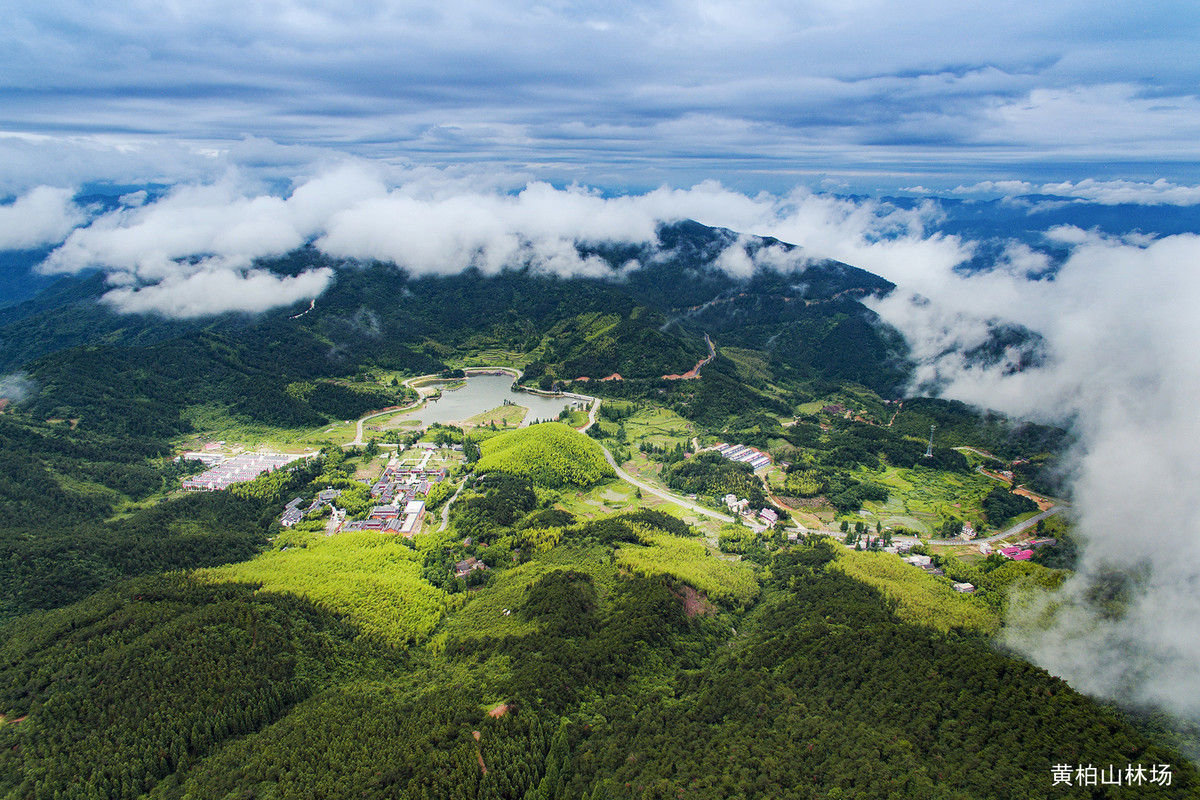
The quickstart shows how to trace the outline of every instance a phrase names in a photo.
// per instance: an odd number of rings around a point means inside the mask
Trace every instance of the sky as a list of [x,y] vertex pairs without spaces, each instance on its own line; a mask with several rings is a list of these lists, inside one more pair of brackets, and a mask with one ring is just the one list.
[[[899,287],[874,309],[912,345],[919,380],[954,398],[1007,413],[1073,425],[1079,444],[1070,456],[1075,516],[1085,545],[1078,572],[1058,594],[1023,604],[1006,642],[1085,691],[1125,701],[1159,703],[1200,721],[1200,462],[1195,457],[1200,389],[1200,221],[1187,222],[1200,201],[1200,3],[1187,2],[1099,3],[1081,0],[703,2],[274,2],[129,2],[110,7],[68,0],[9,0],[0,32],[0,251],[35,253],[44,276],[104,270],[109,288],[102,300],[118,312],[188,319],[226,311],[281,313],[319,297],[338,277],[328,266],[280,277],[254,263],[308,243],[335,258],[380,260],[418,274],[446,274],[471,265],[491,273],[517,263],[558,274],[594,275],[609,268],[579,256],[577,241],[653,243],[657,223],[688,219],[803,245],[792,267],[813,255],[832,257],[881,274]],[[962,358],[998,319],[1024,325],[1044,337],[1046,361],[1034,370],[983,369]],[[947,203],[999,199],[1014,235],[986,241],[947,226]],[[1091,585],[1112,568],[1140,570],[1141,582],[1124,617],[1099,614],[1087,602]],[[1168,233],[1132,224],[1106,229],[1061,217],[1064,209],[1169,209],[1176,213]],[[738,241],[717,262],[738,275],[756,266]],[[25,394],[37,388],[20,374],[0,377],[0,393]],[[919,199],[889,203],[887,193]]]
[[179,0],[98,6],[73,0],[10,0],[0,32],[0,153],[10,196],[41,182],[176,180],[213,174],[215,155],[257,169],[355,155],[411,167],[491,164],[495,169],[562,184],[578,182],[612,191],[640,191],[716,179],[741,191],[786,191],[796,185],[874,193],[910,188],[949,190],[986,181],[1062,182],[1083,180],[1200,183],[1200,56],[1200,6],[1189,0],[1102,4],[1083,0],[999,0],[986,4],[931,0],[901,3],[872,0],[573,2],[388,2]]

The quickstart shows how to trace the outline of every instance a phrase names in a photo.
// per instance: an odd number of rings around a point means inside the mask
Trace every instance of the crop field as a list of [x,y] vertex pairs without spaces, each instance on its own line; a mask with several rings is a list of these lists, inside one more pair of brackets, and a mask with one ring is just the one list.
[[317,428],[284,428],[247,422],[231,415],[226,409],[214,404],[208,404],[186,408],[182,415],[197,432],[177,441],[179,448],[199,449],[205,441],[225,440],[231,446],[241,446],[248,450],[264,449],[300,452],[307,448],[318,449],[327,444],[342,445],[354,440],[356,432],[355,419],[349,422],[339,421]]
[[694,431],[692,423],[675,413],[665,409],[652,407],[642,409],[623,421],[629,441],[636,447],[643,442],[658,447],[672,448],[681,443],[687,448]]
[[246,562],[197,571],[197,576],[210,581],[259,583],[265,590],[293,593],[346,617],[364,632],[398,646],[428,638],[451,606],[449,596],[423,579],[420,555],[393,537],[369,531],[326,537],[319,534],[281,534],[276,542],[277,548]]
[[933,535],[945,520],[954,519],[969,521],[978,529],[983,522],[982,499],[997,485],[994,481],[977,474],[966,474],[920,469],[889,468],[878,471],[863,471],[855,477],[884,485],[890,492],[887,502],[867,501],[863,508],[871,514],[858,517],[852,515],[851,519],[862,519],[872,525],[877,519],[886,527],[905,527],[924,535]]
[[466,369],[484,367],[507,367],[517,369],[522,369],[524,365],[535,357],[534,353],[507,350],[500,348],[486,348],[469,352],[460,357],[446,359],[446,363],[451,367]]

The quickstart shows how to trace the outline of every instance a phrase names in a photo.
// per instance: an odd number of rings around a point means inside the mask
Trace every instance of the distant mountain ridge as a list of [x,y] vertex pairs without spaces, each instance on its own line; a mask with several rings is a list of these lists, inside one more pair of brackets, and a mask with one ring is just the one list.
[[[596,378],[618,373],[628,380],[656,381],[666,374],[684,374],[709,354],[703,335],[708,332],[719,346],[761,351],[781,378],[855,381],[886,395],[900,394],[908,379],[907,348],[902,338],[863,304],[864,299],[886,295],[894,285],[876,275],[836,261],[812,258],[793,245],[687,221],[660,226],[655,246],[580,244],[580,254],[601,257],[614,268],[612,278],[557,277],[520,265],[491,276],[469,267],[452,276],[414,276],[392,265],[351,263],[327,257],[310,246],[259,264],[277,274],[292,275],[318,267],[333,267],[337,278],[306,315],[307,301],[257,314],[227,314],[190,321],[118,313],[99,300],[106,288],[100,274],[63,279],[27,302],[0,311],[0,373],[24,368],[42,389],[27,405],[36,416],[79,419],[103,427],[137,425],[141,434],[170,436],[187,428],[178,414],[189,405],[215,402],[247,418],[278,424],[321,424],[286,391],[296,381],[345,377],[370,368],[418,372],[440,371],[450,353],[492,348],[529,354],[528,380],[546,386],[584,376]],[[744,278],[722,267],[730,251],[756,265]],[[704,371],[737,382],[731,366],[720,357]],[[621,269],[633,258],[642,265],[636,269]]]

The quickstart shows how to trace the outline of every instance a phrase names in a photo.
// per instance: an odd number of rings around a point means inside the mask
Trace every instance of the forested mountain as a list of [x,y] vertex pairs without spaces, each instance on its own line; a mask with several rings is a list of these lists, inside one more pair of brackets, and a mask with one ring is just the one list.
[[[308,314],[294,318],[302,306],[252,316],[232,314],[180,323],[149,316],[119,314],[98,300],[105,288],[99,275],[61,281],[38,297],[0,313],[0,369],[24,368],[42,389],[30,410],[35,416],[77,419],[93,429],[168,435],[182,430],[177,412],[190,403],[217,402],[233,407],[233,413],[271,424],[313,423],[311,411],[288,400],[283,391],[291,381],[343,376],[369,365],[418,373],[441,369],[440,358],[457,350],[497,347],[531,354],[530,380],[596,379],[615,373],[633,381],[686,372],[708,353],[702,334],[708,330],[722,345],[761,348],[783,376],[858,381],[884,392],[898,391],[906,377],[903,342],[858,301],[864,296],[889,292],[892,286],[876,276],[834,261],[799,262],[790,273],[761,268],[746,278],[733,278],[717,261],[736,235],[691,223],[662,227],[657,248],[632,253],[581,247],[581,254],[605,256],[614,268],[613,278],[559,278],[520,267],[487,277],[470,268],[458,275],[413,277],[389,265],[335,263],[310,248],[264,264],[281,275],[321,266],[337,268],[337,279]],[[752,237],[744,247],[748,258],[765,249],[788,253],[792,246]],[[617,272],[631,258],[640,258],[641,268]]]
[[[328,265],[337,279],[314,305],[185,321],[118,314],[102,302],[101,276],[63,279],[32,299],[0,309],[0,360],[21,370],[29,396],[0,414],[0,795],[22,798],[584,798],[977,798],[1106,796],[1049,787],[1052,764],[1172,765],[1173,784],[1146,788],[1155,797],[1194,796],[1196,771],[1162,744],[1038,668],[996,649],[986,636],[1003,624],[1000,573],[970,568],[1000,586],[986,599],[957,596],[946,581],[912,568],[900,589],[834,563],[841,548],[823,535],[789,543],[782,528],[696,527],[685,506],[643,503],[641,490],[618,481],[602,450],[663,454],[638,474],[703,503],[730,491],[780,511],[774,492],[821,504],[830,521],[888,499],[888,474],[985,481],[955,444],[990,450],[1033,479],[1066,443],[1065,433],[931,399],[900,399],[909,373],[904,342],[862,303],[894,288],[881,278],[778,242],[685,222],[660,228],[656,247],[578,246],[613,267],[607,278],[556,278],[520,264],[494,275],[413,276],[390,265],[335,263],[308,247],[265,265],[281,275]],[[447,480],[429,489],[427,527],[413,539],[367,530],[326,536],[325,516],[285,530],[278,520],[283,503],[336,486],[356,514],[372,504],[367,487],[382,468],[379,441],[362,448],[319,442],[323,455],[226,492],[181,495],[172,489],[199,464],[172,460],[202,410],[263,431],[317,430],[414,397],[404,377],[456,370],[481,353],[523,368],[525,385],[577,389],[605,400],[589,438],[558,422],[516,429],[440,427],[425,443],[463,445]],[[779,469],[766,484],[749,467],[694,448],[721,439],[771,450]],[[983,491],[988,520],[1026,512],[1024,497]],[[906,606],[903,591],[962,605],[970,614]],[[736,247],[752,269],[733,275],[721,258]],[[924,438],[934,423],[943,434],[929,459]],[[1044,584],[1063,574],[1027,563]]]

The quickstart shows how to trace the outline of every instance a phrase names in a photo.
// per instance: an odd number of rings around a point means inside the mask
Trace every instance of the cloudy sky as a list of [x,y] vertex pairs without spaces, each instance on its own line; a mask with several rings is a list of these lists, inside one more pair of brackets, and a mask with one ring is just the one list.
[[251,165],[300,163],[347,153],[410,165],[449,166],[484,162],[559,184],[576,181],[621,192],[716,179],[743,191],[783,191],[797,184],[879,192],[917,185],[941,190],[986,181],[1164,180],[1200,183],[1200,56],[1200,6],[1190,0],[1106,4],[1082,0],[998,0],[985,4],[944,0],[873,0],[566,2],[459,0],[391,2],[181,0],[100,5],[69,0],[10,0],[0,34],[0,146],[10,196],[39,182],[202,177],[214,153]]

